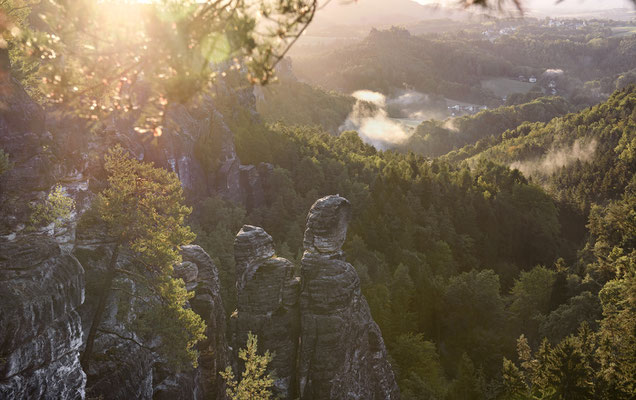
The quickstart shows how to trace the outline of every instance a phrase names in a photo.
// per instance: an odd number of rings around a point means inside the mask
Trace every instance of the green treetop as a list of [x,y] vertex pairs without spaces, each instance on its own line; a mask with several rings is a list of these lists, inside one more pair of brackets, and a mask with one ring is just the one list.
[[272,375],[266,372],[268,364],[274,358],[268,350],[262,355],[257,355],[257,336],[249,332],[247,341],[246,348],[239,350],[239,357],[245,363],[240,382],[236,380],[232,369],[228,366],[225,371],[220,373],[226,383],[227,387],[226,391],[229,398],[233,400],[269,400],[272,396],[271,388],[274,382]]
[[[173,278],[173,265],[181,261],[180,247],[191,242],[195,236],[184,223],[191,210],[182,204],[184,200],[181,186],[176,174],[133,159],[118,145],[105,155],[105,169],[108,174],[108,185],[99,195],[96,206],[99,216],[115,244],[101,291],[98,304],[88,336],[86,348],[81,360],[86,364],[90,359],[95,336],[101,321],[114,278],[118,274],[124,274],[149,291],[149,310],[140,316],[137,326],[140,333],[157,334],[162,337],[161,351],[180,365],[189,361],[195,366],[198,356],[194,345],[204,337],[205,325],[201,318],[190,309],[184,308],[185,302],[194,295],[186,291],[183,280]],[[122,269],[118,267],[118,256],[123,247],[132,253],[132,261]]]

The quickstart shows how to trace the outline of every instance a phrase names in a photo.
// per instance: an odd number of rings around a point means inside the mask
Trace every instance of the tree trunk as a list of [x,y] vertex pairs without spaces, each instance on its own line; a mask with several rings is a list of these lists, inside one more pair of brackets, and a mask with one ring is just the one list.
[[98,328],[101,323],[106,304],[111,290],[112,284],[115,274],[116,265],[121,242],[118,241],[111,256],[101,293],[100,294],[98,303],[88,335],[85,349],[81,357],[81,363],[84,369],[87,369],[91,355],[96,334]]

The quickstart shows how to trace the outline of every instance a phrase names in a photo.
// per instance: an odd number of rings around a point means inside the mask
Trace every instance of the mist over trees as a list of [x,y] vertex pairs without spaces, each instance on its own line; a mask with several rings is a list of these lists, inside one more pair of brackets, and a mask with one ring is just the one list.
[[[98,164],[103,170],[97,197],[79,222],[99,231],[115,244],[97,291],[98,304],[91,321],[81,362],[88,368],[109,296],[125,276],[137,285],[143,306],[129,329],[144,338],[157,338],[157,351],[178,369],[198,365],[198,343],[204,340],[205,324],[187,303],[194,296],[174,274],[181,246],[194,242],[210,253],[219,269],[220,289],[228,316],[236,309],[236,269],[233,251],[234,235],[245,224],[261,226],[274,238],[278,255],[300,264],[307,212],[316,199],[336,192],[350,200],[353,215],[344,249],[359,278],[375,322],[380,328],[404,399],[632,399],[636,394],[636,146],[636,35],[614,36],[600,21],[578,28],[551,28],[534,20],[491,42],[476,30],[418,36],[401,27],[373,31],[360,43],[307,58],[296,64],[299,77],[312,83],[282,78],[280,84],[259,88],[266,100],[252,107],[252,85],[272,83],[277,64],[315,16],[318,1],[288,0],[258,4],[242,0],[117,3],[135,17],[121,21],[99,1],[1,1],[0,6],[11,19],[1,21],[6,46],[0,53],[12,76],[51,112],[67,113],[90,128],[87,135],[116,136],[113,120],[124,119],[151,141],[173,128],[166,116],[171,106],[188,104],[218,84],[230,89],[210,96],[243,164],[270,163],[261,205],[253,208],[217,195],[187,199],[176,173],[132,158],[122,146],[113,147]],[[422,121],[399,143],[382,149],[365,142],[358,131],[342,129],[357,100],[348,95],[357,90],[371,90],[395,96],[405,89],[428,94],[436,104],[451,98],[489,106],[485,110],[450,119]],[[222,375],[231,399],[269,398],[274,376],[267,366],[275,355],[258,348],[255,335],[237,353],[246,366],[240,376],[229,367]],[[218,170],[222,150],[215,124],[193,139],[193,157],[210,176]],[[66,219],[75,207],[57,186],[31,214],[34,228]],[[536,76],[536,86],[525,92],[501,96],[481,84],[486,79]],[[495,8],[508,3],[523,10],[524,2],[474,0],[460,3]],[[12,156],[0,148],[0,176],[13,168]],[[264,31],[260,17],[271,21]]]

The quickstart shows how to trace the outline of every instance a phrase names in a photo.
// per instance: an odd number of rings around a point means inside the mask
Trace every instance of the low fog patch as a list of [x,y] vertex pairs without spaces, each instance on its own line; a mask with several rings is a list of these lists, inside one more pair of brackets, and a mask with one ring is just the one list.
[[444,119],[446,116],[446,102],[442,99],[432,97],[427,94],[412,90],[402,90],[394,97],[390,98],[386,101],[387,111],[390,117],[399,118],[404,118],[422,121],[432,119]]
[[568,166],[577,161],[586,162],[590,161],[594,155],[597,145],[597,140],[592,140],[586,143],[584,140],[576,140],[572,145],[558,148],[554,148],[549,151],[542,157],[538,159],[525,161],[518,161],[511,164],[509,168],[515,168],[519,170],[526,176],[537,175],[551,175],[559,169]]
[[385,96],[380,93],[367,90],[361,90],[353,93],[352,96],[357,100],[351,112],[344,123],[340,126],[339,131],[356,130],[363,141],[374,146],[379,149],[384,150],[407,140],[411,134],[403,125],[390,119],[386,110],[387,101]]

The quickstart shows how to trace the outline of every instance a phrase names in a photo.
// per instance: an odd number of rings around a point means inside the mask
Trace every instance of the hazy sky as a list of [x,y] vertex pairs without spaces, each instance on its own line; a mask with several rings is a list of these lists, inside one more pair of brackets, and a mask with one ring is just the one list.
[[[524,0],[524,3],[527,8],[537,8],[578,9],[582,10],[599,9],[606,9],[626,7],[632,7],[633,3],[629,0],[566,0],[559,4],[555,4],[557,0]],[[454,0],[414,0],[420,3],[425,4],[437,3],[440,4],[455,4],[458,2]]]

